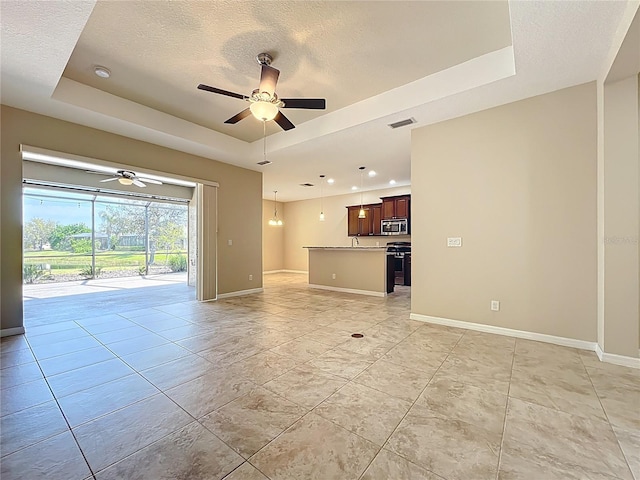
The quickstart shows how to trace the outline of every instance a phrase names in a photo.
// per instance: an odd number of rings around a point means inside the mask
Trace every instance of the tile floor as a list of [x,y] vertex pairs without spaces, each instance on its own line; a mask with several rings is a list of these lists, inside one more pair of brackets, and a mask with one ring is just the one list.
[[[410,301],[407,289],[385,299],[310,290],[303,275],[281,274],[265,276],[265,293],[202,304],[190,301],[102,315],[98,309],[74,310],[76,318],[27,326],[27,335],[1,340],[1,478],[38,480],[187,479],[265,480],[296,479],[344,480],[461,479],[640,479],[640,371],[600,363],[593,353],[534,342],[426,324],[409,320]],[[366,335],[361,340],[349,337],[354,331]]]

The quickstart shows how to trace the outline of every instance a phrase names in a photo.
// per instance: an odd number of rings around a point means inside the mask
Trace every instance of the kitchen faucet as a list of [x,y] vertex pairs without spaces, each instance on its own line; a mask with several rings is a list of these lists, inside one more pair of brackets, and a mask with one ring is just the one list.
[[352,249],[354,246],[354,241],[355,239],[355,244],[358,245],[359,245],[359,242],[358,237],[354,236],[353,238],[352,236]]

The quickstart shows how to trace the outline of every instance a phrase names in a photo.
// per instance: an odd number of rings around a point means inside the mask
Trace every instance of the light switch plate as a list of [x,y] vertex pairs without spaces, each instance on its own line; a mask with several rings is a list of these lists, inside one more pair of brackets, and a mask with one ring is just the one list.
[[447,247],[461,247],[462,245],[462,238],[460,237],[448,237],[447,240]]

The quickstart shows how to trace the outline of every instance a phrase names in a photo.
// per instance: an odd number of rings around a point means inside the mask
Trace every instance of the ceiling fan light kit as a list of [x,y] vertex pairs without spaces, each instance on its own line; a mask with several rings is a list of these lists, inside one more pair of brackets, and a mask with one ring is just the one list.
[[[162,185],[161,181],[148,178],[138,177],[135,172],[130,171],[126,170],[118,170],[112,177],[100,181],[100,183],[103,183],[117,180],[121,184],[127,186],[132,185],[132,184],[142,188],[147,186],[143,181],[151,184]],[[95,172],[95,173],[102,174],[102,173]]]
[[261,67],[260,87],[252,92],[251,96],[247,96],[202,84],[198,84],[198,89],[243,100],[250,103],[249,107],[223,122],[229,124],[235,124],[250,115],[263,122],[274,120],[284,131],[289,130],[296,127],[280,110],[285,108],[308,109],[326,109],[326,100],[321,98],[306,98],[280,99],[275,91],[280,71],[271,66],[273,58],[267,53],[261,53],[255,58]]

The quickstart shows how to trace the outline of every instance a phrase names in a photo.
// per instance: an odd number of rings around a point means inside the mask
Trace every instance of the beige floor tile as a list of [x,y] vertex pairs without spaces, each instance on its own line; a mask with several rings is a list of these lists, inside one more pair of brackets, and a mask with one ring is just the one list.
[[54,398],[46,381],[43,378],[24,384],[6,388],[0,389],[0,415],[3,416],[10,414],[47,402],[52,401]]
[[500,480],[530,480],[533,478],[538,478],[546,480],[617,480],[618,477],[611,476],[604,473],[586,471],[579,465],[564,465],[546,457],[546,455],[531,451],[528,446],[508,443],[504,445],[502,449],[498,478]]
[[622,429],[633,430],[640,430],[640,377],[638,371],[626,369],[615,375],[608,369],[596,369],[588,368],[589,376],[595,388],[597,394],[611,424]]
[[57,342],[52,344],[43,344],[32,347],[34,355],[40,360],[83,350],[96,347],[101,346],[101,342],[90,336],[86,336],[80,338]]
[[336,348],[345,350],[369,357],[370,361],[375,361],[379,359],[383,356],[397,344],[383,339],[371,337],[365,335],[363,338],[352,338],[350,337],[348,341],[336,347]]
[[353,380],[356,383],[364,385],[395,397],[412,403],[419,395],[425,387],[436,370],[424,371],[409,369],[383,360],[379,360]]
[[482,389],[468,384],[461,383],[447,377],[438,377],[431,381],[419,398],[416,403],[442,416],[460,420],[482,428],[497,435],[502,435],[507,403],[507,396],[500,393]]
[[507,362],[499,359],[502,357],[493,358],[489,356],[479,354],[472,357],[458,355],[451,353],[443,363],[435,377],[445,376],[453,379],[461,383],[468,383],[477,387],[495,391],[503,394],[507,394],[511,375],[511,359]]
[[315,413],[378,445],[382,446],[411,406],[411,403],[391,396],[359,384],[349,383],[328,398],[314,409]]
[[438,476],[385,449],[382,449],[378,454],[366,471],[361,480],[443,480],[443,477]]
[[301,339],[315,341],[333,348],[348,341],[351,333],[333,328],[321,327],[301,337]]
[[426,371],[437,370],[449,354],[445,352],[431,350],[415,343],[403,341],[393,348],[386,354],[382,358],[383,360],[406,367]]
[[[26,335],[13,335],[15,336],[0,337],[0,353],[4,354],[5,353],[13,352],[19,350],[28,350],[29,346],[26,340]],[[1,368],[5,368],[3,365]]]
[[530,458],[535,458],[542,466],[551,465],[558,469],[575,470],[609,475],[623,479],[631,479],[631,474],[616,438],[609,424],[594,417],[590,418],[574,415],[511,398],[508,407],[504,443],[504,447],[512,451],[525,450]]
[[113,351],[117,356],[123,356],[155,347],[164,344],[169,343],[167,339],[149,331],[147,334],[132,338],[110,343],[108,345],[109,350]]
[[4,456],[63,432],[68,431],[68,427],[60,410],[55,401],[50,401],[0,418],[0,430],[2,434],[0,437],[0,454]]
[[148,397],[158,394],[159,392],[154,386],[138,374],[132,374],[122,378],[57,399],[69,424],[74,427],[103,415],[107,414]]
[[48,377],[91,365],[99,363],[104,361],[116,359],[116,356],[104,346],[100,346],[42,360],[38,362],[43,372]]
[[226,477],[224,480],[270,480],[265,476],[258,470],[254,466],[247,462],[246,462],[239,467]]
[[37,363],[35,362],[9,367],[0,369],[0,388],[3,389],[14,386],[31,382],[43,378],[43,375]]
[[228,370],[238,375],[241,375],[259,385],[263,384],[285,373],[300,363],[292,358],[279,355],[270,351],[266,351],[239,361],[230,366]]
[[32,352],[29,348],[24,349],[11,349],[6,351],[2,350],[0,353],[0,368],[5,369],[11,367],[28,363],[32,363],[36,360]]
[[516,338],[470,330],[466,331],[455,347],[453,351],[458,354],[463,354],[466,352],[479,352],[497,355],[504,355],[508,356],[514,353],[516,342]]
[[90,477],[91,473],[70,431],[67,431],[24,449],[18,451],[3,458],[0,464],[0,477],[4,480],[82,480]]
[[243,459],[216,437],[197,422],[192,422],[186,426],[127,457],[96,475],[97,480],[173,480],[178,479],[201,480],[216,480],[229,477],[225,476],[242,463]]
[[75,328],[69,328],[64,330],[35,336],[28,333],[27,336],[29,343],[32,347],[62,342],[75,339],[86,338],[91,336],[87,331],[77,325]]
[[173,343],[169,343],[131,354],[122,357],[122,360],[135,370],[142,371],[177,359],[192,354],[189,351]]
[[314,414],[310,413],[296,423],[250,459],[251,463],[272,480],[312,478],[326,479],[355,480],[359,478],[375,455],[379,447],[357,436]]
[[308,365],[300,365],[264,385],[265,388],[297,404],[310,409],[316,406],[336,391],[346,383],[346,379],[326,373],[315,367]]
[[320,355],[330,349],[330,347],[322,343],[307,339],[299,338],[287,342],[271,349],[271,352],[284,356],[290,357],[299,362],[306,362]]
[[464,330],[455,328],[432,324],[424,324],[414,332],[408,339],[409,341],[418,342],[429,347],[433,350],[444,351],[449,352],[459,341],[465,332]]
[[250,457],[305,414],[307,410],[263,388],[259,387],[253,390],[200,419],[201,423],[241,455],[246,458]]
[[640,431],[636,430],[633,431],[629,430],[625,430],[617,427],[613,427],[614,432],[631,470],[634,476],[635,480],[640,480]]
[[165,390],[165,394],[179,405],[195,418],[199,418],[213,411],[248,392],[256,386],[253,382],[224,370],[215,370],[171,389]]
[[593,416],[606,421],[606,416],[592,384],[584,368],[577,369],[569,368],[548,368],[539,364],[531,365],[526,358],[516,355],[514,361],[509,396],[547,407],[578,415]]
[[388,441],[387,448],[426,469],[450,480],[485,479],[495,479],[497,471],[501,435],[463,421],[439,415],[420,405],[414,405]]
[[359,374],[373,363],[368,357],[355,353],[344,350],[336,349],[332,349],[311,360],[307,363],[328,373],[344,378],[351,379]]
[[133,374],[133,370],[119,359],[112,359],[53,376],[47,378],[53,392],[59,398],[121,378]]
[[159,394],[87,423],[73,429],[74,434],[90,466],[95,473],[156,441],[170,433],[192,422],[192,418],[164,395]]
[[215,368],[209,361],[197,355],[192,354],[173,361],[140,372],[144,377],[161,390],[165,390],[187,382],[207,373]]

